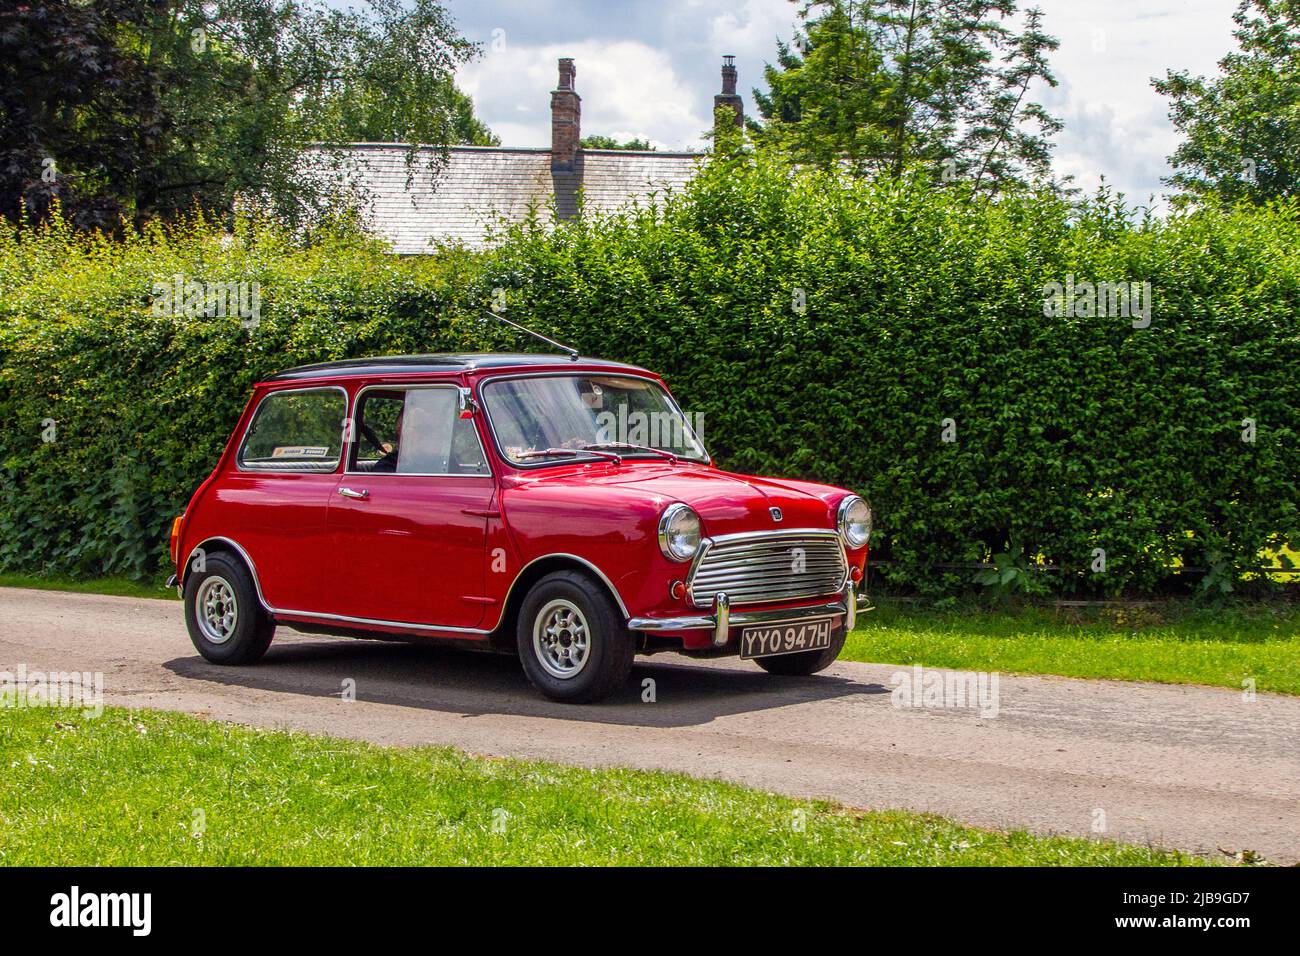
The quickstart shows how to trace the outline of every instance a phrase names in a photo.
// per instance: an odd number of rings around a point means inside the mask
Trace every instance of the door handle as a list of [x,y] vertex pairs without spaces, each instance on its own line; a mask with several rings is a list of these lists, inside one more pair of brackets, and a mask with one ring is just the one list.
[[351,499],[368,499],[369,495],[368,490],[363,489],[359,491],[346,487],[339,487],[337,490],[338,494]]

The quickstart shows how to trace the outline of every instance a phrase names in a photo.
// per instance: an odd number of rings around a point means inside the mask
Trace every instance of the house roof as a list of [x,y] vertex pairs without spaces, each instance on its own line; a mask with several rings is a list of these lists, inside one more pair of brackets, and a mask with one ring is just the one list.
[[358,143],[347,146],[348,175],[361,189],[374,232],[390,241],[396,254],[431,253],[433,241],[462,242],[474,248],[486,245],[489,226],[523,221],[532,209],[543,223],[553,222],[555,210],[563,219],[575,214],[580,189],[585,212],[598,214],[662,199],[668,191],[680,191],[696,172],[704,154],[685,152],[652,152],[580,149],[577,168],[572,172],[552,171],[550,149],[450,146],[447,165],[432,179],[424,166],[433,147],[420,147],[413,167],[408,169],[408,147],[403,144]]
[[571,359],[569,355],[530,353],[432,353],[417,355],[405,355],[352,359],[306,365],[285,370],[266,378],[267,382],[404,373],[439,373],[471,371],[481,369],[552,367],[565,370],[576,368],[587,370],[594,368],[603,370],[645,372],[641,367],[618,362],[584,357]]

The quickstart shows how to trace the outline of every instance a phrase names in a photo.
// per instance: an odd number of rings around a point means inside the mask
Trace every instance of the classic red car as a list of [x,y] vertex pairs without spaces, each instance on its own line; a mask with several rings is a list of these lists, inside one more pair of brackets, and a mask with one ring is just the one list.
[[659,375],[624,363],[534,354],[435,354],[334,362],[291,369],[258,384],[219,462],[171,528],[171,551],[190,636],[203,658],[221,664],[251,664],[266,652],[278,623],[309,633],[447,641],[518,653],[527,676],[547,697],[576,702],[600,700],[626,681],[635,654],[669,650],[700,656],[738,654],[777,675],[809,675],[830,665],[854,624],[872,516],[864,499],[842,489],[803,481],[750,477],[718,470]]

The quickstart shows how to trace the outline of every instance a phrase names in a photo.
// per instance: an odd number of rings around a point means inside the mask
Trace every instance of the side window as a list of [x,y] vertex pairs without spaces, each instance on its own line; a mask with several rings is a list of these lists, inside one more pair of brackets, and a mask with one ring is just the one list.
[[346,396],[340,389],[326,388],[271,393],[259,404],[238,455],[238,464],[245,469],[256,470],[329,473],[336,468],[341,456],[343,421],[346,414]]
[[460,419],[457,391],[451,387],[368,390],[361,395],[356,416],[356,437],[348,467],[348,471],[423,475],[491,475],[472,420]]

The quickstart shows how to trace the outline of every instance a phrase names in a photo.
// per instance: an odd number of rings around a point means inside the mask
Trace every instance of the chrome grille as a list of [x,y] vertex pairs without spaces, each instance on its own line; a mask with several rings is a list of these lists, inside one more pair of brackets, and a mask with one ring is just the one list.
[[837,534],[831,531],[790,531],[769,534],[724,536],[706,542],[701,556],[692,570],[688,584],[690,599],[696,607],[711,607],[716,593],[725,592],[733,605],[792,600],[834,594],[843,589],[847,575],[847,566],[842,545]]

